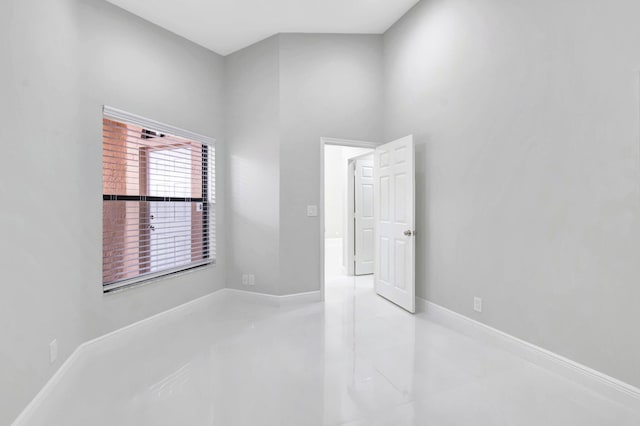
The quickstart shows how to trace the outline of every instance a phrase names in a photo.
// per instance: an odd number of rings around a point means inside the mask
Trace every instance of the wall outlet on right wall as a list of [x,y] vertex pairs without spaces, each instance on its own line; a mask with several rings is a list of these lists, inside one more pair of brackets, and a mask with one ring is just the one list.
[[478,297],[474,297],[473,300],[473,307],[474,311],[478,312],[482,312],[482,298]]

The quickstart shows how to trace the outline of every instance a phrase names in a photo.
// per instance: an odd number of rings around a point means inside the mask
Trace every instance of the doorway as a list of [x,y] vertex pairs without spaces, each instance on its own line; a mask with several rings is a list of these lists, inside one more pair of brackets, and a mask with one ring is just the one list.
[[[367,247],[373,254],[373,260],[361,265],[364,273],[369,266],[373,272],[372,281],[375,293],[414,314],[415,309],[415,149],[413,135],[408,136],[380,145],[368,142],[321,138],[320,143],[320,235],[320,261],[321,295],[326,301],[328,281],[327,276],[332,273],[331,288],[340,291],[340,287],[333,285],[339,281],[333,279],[338,271],[343,272],[339,277],[349,278],[344,247],[353,234],[354,240],[354,274],[358,263],[357,239],[359,208],[354,209],[354,233],[342,231],[342,235],[331,226],[331,219],[325,221],[336,209],[326,209],[325,198],[330,206],[334,195],[330,192],[333,185],[332,177],[344,181],[339,167],[344,167],[344,159],[353,159],[354,186],[355,200],[364,199],[364,193],[370,189],[370,203],[373,207],[373,214],[363,214],[374,226],[361,225],[360,243],[374,240],[373,247]],[[331,146],[342,147],[340,153],[347,147],[373,149],[373,162],[363,156],[366,152],[359,152],[360,156],[352,157],[348,154],[335,154],[339,159],[338,171],[333,170],[325,162],[325,156],[330,154]],[[358,162],[362,162],[360,183],[358,184]],[[335,262],[343,259],[341,267],[334,263],[326,263],[326,261]],[[338,241],[326,240],[334,236]],[[355,194],[358,189],[361,194]]]
[[[319,209],[321,232],[321,273],[322,295],[325,296],[325,278],[352,277],[356,274],[365,275],[373,273],[373,255],[372,223],[358,228],[359,244],[356,238],[356,224],[360,225],[372,215],[372,211],[365,212],[356,223],[356,198],[369,199],[373,195],[372,176],[368,179],[372,182],[362,182],[359,178],[360,189],[356,185],[355,168],[371,162],[369,170],[362,174],[367,175],[372,171],[372,154],[377,144],[372,142],[321,138],[321,204]],[[362,262],[356,272],[357,249],[369,253],[370,260]]]

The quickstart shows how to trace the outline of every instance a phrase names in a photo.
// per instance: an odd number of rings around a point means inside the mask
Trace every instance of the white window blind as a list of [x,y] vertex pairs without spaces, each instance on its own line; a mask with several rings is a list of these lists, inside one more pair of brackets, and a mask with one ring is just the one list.
[[175,273],[215,262],[215,147],[213,139],[105,106],[103,117],[103,290],[107,292],[160,276]]

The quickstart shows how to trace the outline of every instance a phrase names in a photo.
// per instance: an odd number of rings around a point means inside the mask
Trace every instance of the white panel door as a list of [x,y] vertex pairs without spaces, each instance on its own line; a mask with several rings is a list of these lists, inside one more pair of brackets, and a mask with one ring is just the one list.
[[373,274],[374,270],[374,229],[375,225],[374,218],[374,168],[373,155],[355,159],[355,223],[354,227],[355,235],[355,275],[360,275]]
[[374,203],[375,225],[375,264],[374,280],[377,293],[410,312],[415,312],[415,178],[415,168],[413,135],[379,146],[374,152]]

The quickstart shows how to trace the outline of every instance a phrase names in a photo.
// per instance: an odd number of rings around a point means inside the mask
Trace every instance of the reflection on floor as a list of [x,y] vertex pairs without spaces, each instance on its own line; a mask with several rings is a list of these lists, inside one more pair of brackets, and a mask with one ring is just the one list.
[[343,238],[327,238],[325,241],[325,273],[327,277],[344,275],[346,272],[346,268],[342,265],[346,262],[343,258]]
[[639,425],[640,417],[627,409],[565,379],[486,344],[474,340],[402,310],[375,295],[370,277],[333,276],[327,279],[326,302],[284,307],[269,306],[230,294],[202,304],[188,314],[170,316],[157,323],[136,328],[94,345],[63,379],[28,424],[39,425],[226,425],[469,425],[533,425],[538,426]]

